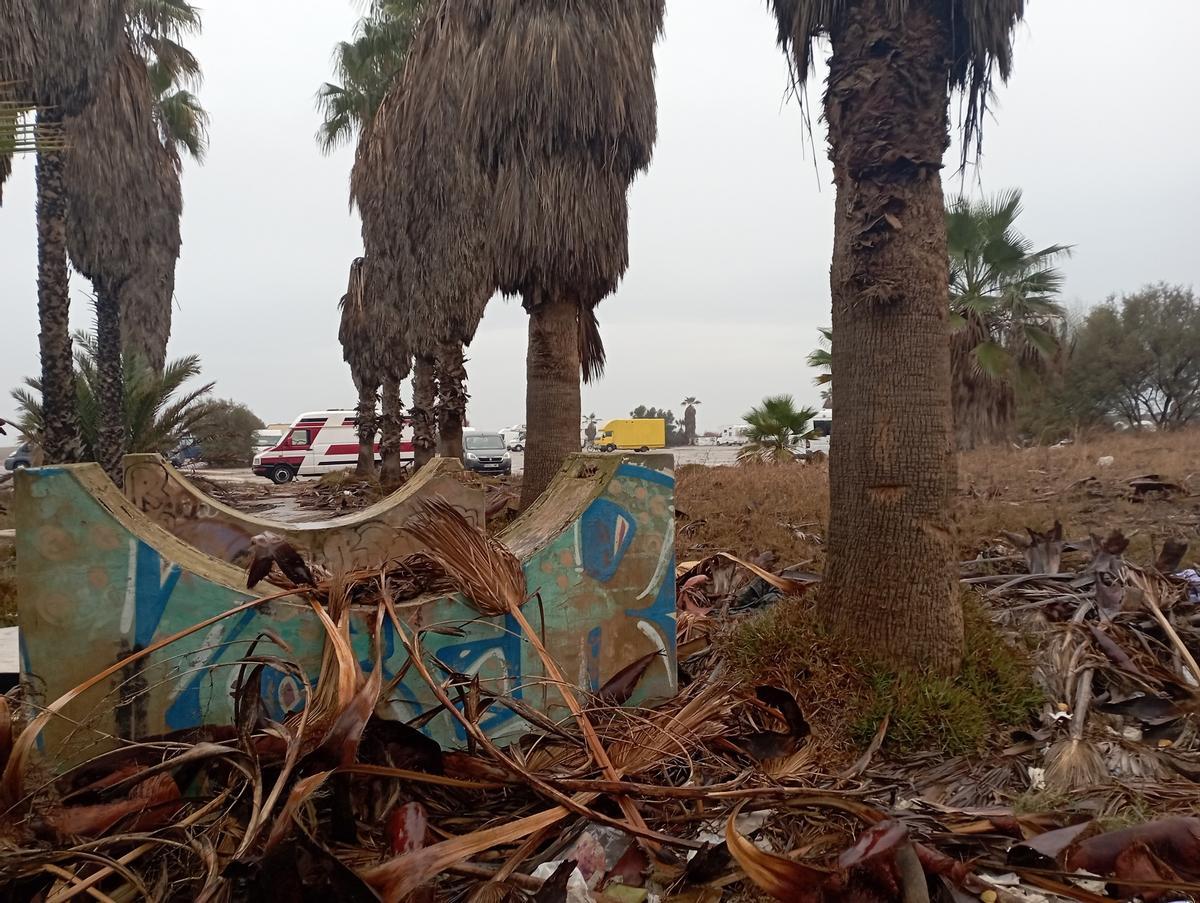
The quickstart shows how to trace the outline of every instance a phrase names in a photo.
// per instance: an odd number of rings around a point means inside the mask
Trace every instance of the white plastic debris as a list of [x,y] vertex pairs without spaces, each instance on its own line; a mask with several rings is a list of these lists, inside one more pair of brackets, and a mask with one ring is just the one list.
[[1028,773],[1030,784],[1030,790],[1035,792],[1044,790],[1046,787],[1046,769],[1038,767],[1028,767]]
[[[565,899],[565,903],[592,903],[593,897],[582,874],[579,869],[575,867],[568,880]],[[561,861],[550,861],[540,865],[532,872],[532,877],[544,880],[550,877],[560,864]]]
[[1097,462],[1098,466],[1103,467],[1111,467],[1115,462],[1114,456],[1106,455],[1099,458]]

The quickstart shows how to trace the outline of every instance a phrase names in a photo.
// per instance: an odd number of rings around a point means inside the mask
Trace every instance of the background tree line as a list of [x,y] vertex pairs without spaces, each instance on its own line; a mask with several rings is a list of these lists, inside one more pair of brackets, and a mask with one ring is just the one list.
[[1191,287],[1160,283],[1145,286],[1134,293],[1111,297],[1079,318],[1062,317],[1057,336],[1058,351],[1051,366],[1041,379],[1023,379],[1017,386],[1017,434],[1031,441],[1053,442],[1084,430],[1110,426],[1137,428],[1175,429],[1200,420],[1200,301]]

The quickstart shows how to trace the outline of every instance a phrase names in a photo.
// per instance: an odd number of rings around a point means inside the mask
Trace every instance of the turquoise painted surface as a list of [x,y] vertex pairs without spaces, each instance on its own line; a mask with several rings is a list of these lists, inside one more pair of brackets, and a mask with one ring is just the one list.
[[[86,466],[26,471],[17,477],[18,578],[23,670],[36,693],[47,702],[132,652],[252,598],[238,586],[242,573],[194,550],[152,524],[123,499],[97,469]],[[646,456],[609,468],[598,492],[567,525],[524,559],[530,601],[524,610],[567,676],[592,691],[632,660],[657,649],[663,658],[649,669],[631,703],[670,696],[675,690],[674,484],[669,456]],[[113,736],[138,738],[232,720],[232,690],[246,655],[273,656],[298,663],[312,682],[318,675],[324,631],[307,604],[285,599],[226,619],[163,649],[69,706],[66,720],[47,729],[45,742],[73,761],[111,745]],[[541,663],[512,618],[483,618],[459,596],[402,607],[401,616],[413,629],[450,628],[462,635],[426,632],[423,641],[427,664],[435,676],[477,675],[484,691],[507,693],[556,718],[568,716],[556,691],[544,684]],[[263,698],[275,719],[304,706],[304,682],[282,669],[267,668],[262,679]],[[434,706],[433,696],[411,667],[387,705],[387,717],[409,720]],[[480,723],[495,738],[513,737],[527,729],[526,723],[503,706],[492,706]],[[386,620],[380,638],[385,681],[402,670],[409,656]],[[372,667],[368,633],[375,612],[355,611],[351,639],[366,670]],[[464,739],[459,723],[443,712],[423,728],[441,743],[455,746]]]

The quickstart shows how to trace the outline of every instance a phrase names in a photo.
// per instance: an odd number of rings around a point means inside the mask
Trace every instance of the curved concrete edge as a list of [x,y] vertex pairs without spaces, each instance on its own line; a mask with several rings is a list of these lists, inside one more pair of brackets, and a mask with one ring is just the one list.
[[[35,701],[49,702],[132,652],[249,600],[238,570],[191,547],[149,520],[93,464],[25,471],[18,478],[15,510],[18,527],[18,583],[23,675]],[[531,601],[524,611],[568,677],[592,692],[628,664],[652,651],[663,657],[649,668],[629,703],[636,705],[669,697],[675,690],[674,483],[670,456],[569,459],[548,492],[506,534],[515,542],[533,545],[520,551]],[[56,768],[74,763],[113,746],[115,737],[143,738],[206,724],[231,723],[233,689],[246,654],[269,655],[297,662],[312,682],[318,676],[324,636],[318,620],[304,603],[286,598],[234,616],[167,647],[76,700],[47,729],[42,740]],[[557,692],[545,682],[541,662],[512,617],[484,618],[460,596],[416,599],[401,606],[401,618],[422,632],[430,669],[479,676],[483,690],[508,693],[554,718],[570,717]],[[413,670],[390,622],[386,621],[380,641],[385,680],[408,670],[385,707],[385,716],[406,721],[436,706],[433,696]],[[278,719],[304,705],[303,683],[270,666],[262,675],[261,690],[270,715]],[[493,706],[481,715],[481,727],[495,739],[510,739],[528,730],[527,723],[502,706]],[[375,612],[364,607],[352,613],[352,640],[365,669],[373,666],[368,634]],[[458,723],[442,712],[425,725],[426,733],[448,747],[466,740]]]
[[335,571],[368,567],[416,552],[423,548],[418,540],[402,531],[407,522],[417,513],[421,500],[438,496],[457,508],[468,520],[481,528],[485,526],[485,503],[482,488],[469,482],[460,462],[449,458],[435,458],[397,491],[369,507],[344,517],[300,524],[276,522],[236,510],[204,494],[158,454],[127,455],[123,461],[125,493],[137,509],[167,531],[216,558],[244,566],[252,537],[267,530],[283,537],[307,559]]

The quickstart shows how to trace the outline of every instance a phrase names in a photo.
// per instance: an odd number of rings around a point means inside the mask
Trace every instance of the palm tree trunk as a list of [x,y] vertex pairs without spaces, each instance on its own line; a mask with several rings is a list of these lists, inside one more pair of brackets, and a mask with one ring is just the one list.
[[356,426],[359,446],[356,473],[359,477],[369,479],[374,477],[376,472],[374,447],[380,419],[376,415],[377,387],[364,378],[356,379],[358,394],[358,402],[356,414]]
[[389,378],[384,380],[382,387],[382,426],[381,445],[382,463],[380,476],[382,485],[387,489],[392,489],[403,483],[403,462],[401,458],[401,448],[403,436],[403,406],[400,394],[399,381]]
[[437,383],[435,377],[436,362],[434,357],[429,355],[421,355],[416,358],[414,366],[413,400],[411,412],[413,427],[414,469],[419,469],[432,459],[437,449],[437,440],[434,410],[437,396]]
[[568,455],[579,452],[579,426],[581,418],[580,359],[578,337],[578,308],[573,300],[558,298],[526,301],[529,314],[527,365],[527,437],[521,507],[526,508],[544,491]]
[[[69,284],[66,243],[66,198],[63,180],[64,161],[62,152],[38,152],[36,164],[37,195],[39,340],[42,372],[41,378],[44,431],[42,442],[46,463],[70,463],[81,460],[82,455],[69,318]],[[62,116],[54,111],[43,111],[38,114],[40,126],[61,127]]]
[[123,471],[122,460],[127,448],[127,435],[124,406],[124,381],[122,355],[121,313],[118,292],[109,286],[97,281],[94,286],[96,290],[97,346],[97,402],[99,418],[95,452],[98,462],[118,487],[123,486]]
[[438,403],[437,410],[439,441],[439,454],[445,457],[461,459],[463,454],[463,434],[468,396],[465,387],[467,377],[465,366],[462,343],[456,340],[448,340],[440,344],[437,360]]
[[831,512],[827,567],[818,604],[822,620],[856,653],[892,667],[957,671],[963,654],[963,617],[958,597],[955,538],[951,509],[955,480],[948,322],[948,265],[940,168],[948,144],[947,79],[948,37],[930,4],[912,4],[898,27],[881,0],[858,0],[831,35],[833,50],[825,102],[837,194],[832,283],[834,362],[840,392],[856,401],[840,412],[830,454]]

